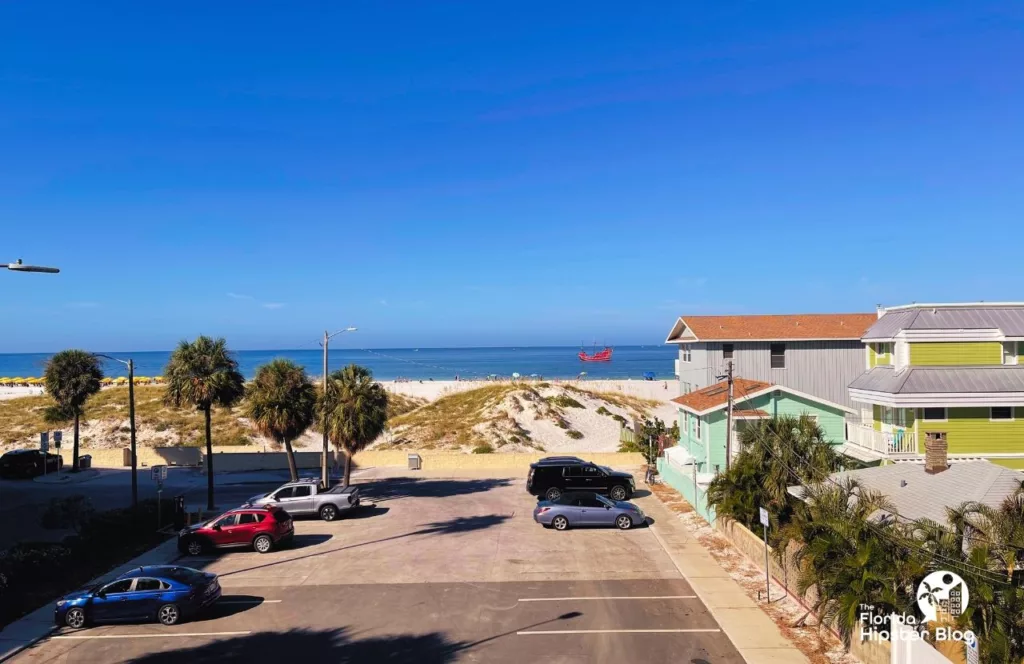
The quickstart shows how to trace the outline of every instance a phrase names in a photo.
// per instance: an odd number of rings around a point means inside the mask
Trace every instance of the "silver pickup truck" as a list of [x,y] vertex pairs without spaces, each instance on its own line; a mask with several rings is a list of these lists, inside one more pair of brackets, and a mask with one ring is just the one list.
[[286,510],[289,514],[296,515],[316,514],[325,521],[333,521],[342,513],[351,511],[359,506],[359,489],[353,486],[345,487],[339,485],[325,489],[317,479],[310,478],[287,483],[272,491],[252,497],[244,504],[253,506],[276,505]]

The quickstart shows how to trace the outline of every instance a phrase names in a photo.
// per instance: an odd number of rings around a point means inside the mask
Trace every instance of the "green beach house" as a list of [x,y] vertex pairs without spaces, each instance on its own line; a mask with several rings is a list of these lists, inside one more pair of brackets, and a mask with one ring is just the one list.
[[858,422],[848,426],[848,442],[879,459],[923,461],[929,444],[952,460],[985,459],[1012,468],[1024,469],[1024,364],[1019,359],[1024,350],[1024,303],[973,303],[965,304],[919,304],[879,309],[877,322],[865,332],[865,372],[849,385],[850,399],[860,408]]
[[726,470],[727,439],[730,453],[734,458],[741,450],[740,434],[749,423],[759,419],[785,415],[799,416],[806,415],[816,420],[827,440],[838,447],[845,443],[846,415],[855,413],[853,409],[781,385],[735,377],[733,388],[734,399],[731,432],[728,425],[728,383],[724,381],[683,395],[672,400],[678,407],[680,441],[677,446],[667,449],[657,466],[665,481],[678,491],[709,521],[714,521],[714,514],[708,510],[704,496],[707,486],[717,473]]

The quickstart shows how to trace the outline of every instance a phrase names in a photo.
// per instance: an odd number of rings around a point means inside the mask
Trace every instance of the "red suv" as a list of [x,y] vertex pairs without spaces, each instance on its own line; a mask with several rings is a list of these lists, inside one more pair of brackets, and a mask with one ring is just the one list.
[[231,510],[212,520],[183,529],[178,535],[178,547],[181,552],[190,555],[199,555],[205,551],[224,548],[251,548],[260,553],[267,553],[279,545],[291,541],[294,535],[294,528],[292,518],[285,510],[275,506],[267,507],[246,507]]

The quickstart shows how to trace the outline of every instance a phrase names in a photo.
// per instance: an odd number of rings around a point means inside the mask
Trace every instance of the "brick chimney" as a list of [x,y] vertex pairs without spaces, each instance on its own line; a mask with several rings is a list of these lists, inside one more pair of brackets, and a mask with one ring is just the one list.
[[936,474],[944,471],[948,469],[948,449],[946,437],[946,432],[926,432],[925,451],[925,472],[929,474]]

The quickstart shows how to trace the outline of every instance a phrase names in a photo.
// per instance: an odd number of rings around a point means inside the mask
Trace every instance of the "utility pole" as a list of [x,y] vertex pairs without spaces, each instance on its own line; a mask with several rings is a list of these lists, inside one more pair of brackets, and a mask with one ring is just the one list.
[[733,371],[733,363],[730,359],[727,364],[727,369],[726,376],[728,383],[727,419],[726,442],[726,459],[725,461],[726,471],[729,470],[731,462],[733,427],[734,384]]
[[328,461],[329,447],[328,440],[326,407],[327,401],[328,369],[328,354],[329,332],[325,330],[322,344],[323,348],[323,368],[322,381],[324,410],[321,414],[322,418],[321,424],[322,432],[322,447],[323,451],[322,462],[322,483],[325,489],[330,486],[329,478]]
[[135,404],[134,391],[134,364],[133,359],[128,359],[128,377],[130,433],[131,475],[132,503],[133,508],[138,506],[137,460]]

